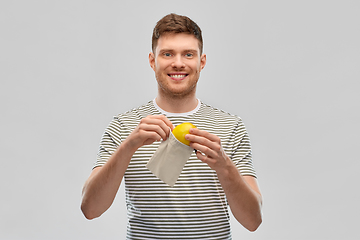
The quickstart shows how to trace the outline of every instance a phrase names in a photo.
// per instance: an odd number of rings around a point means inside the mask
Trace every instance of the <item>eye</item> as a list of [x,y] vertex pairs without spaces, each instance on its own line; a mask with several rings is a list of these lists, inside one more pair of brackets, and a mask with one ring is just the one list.
[[163,55],[167,57],[170,57],[171,55],[171,53],[165,52]]
[[184,56],[189,57],[193,57],[193,54],[192,53],[188,53]]

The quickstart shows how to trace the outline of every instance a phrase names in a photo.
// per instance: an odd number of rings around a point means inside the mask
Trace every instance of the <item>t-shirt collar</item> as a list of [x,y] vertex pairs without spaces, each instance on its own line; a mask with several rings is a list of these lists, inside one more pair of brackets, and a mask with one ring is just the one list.
[[197,101],[198,99],[198,103],[196,107],[196,108],[189,112],[181,113],[174,113],[168,112],[160,108],[157,104],[155,99],[154,98],[153,103],[154,107],[160,112],[166,116],[170,117],[171,116],[188,116],[193,114],[197,112],[199,109],[201,105],[201,102],[198,98]]

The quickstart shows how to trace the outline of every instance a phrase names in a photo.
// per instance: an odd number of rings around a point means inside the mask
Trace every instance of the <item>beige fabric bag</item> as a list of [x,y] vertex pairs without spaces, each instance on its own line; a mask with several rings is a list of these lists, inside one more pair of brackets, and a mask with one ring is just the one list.
[[161,143],[156,151],[146,166],[150,171],[165,183],[172,187],[174,186],[184,166],[194,150],[190,147],[178,141],[172,133],[171,131],[169,138]]

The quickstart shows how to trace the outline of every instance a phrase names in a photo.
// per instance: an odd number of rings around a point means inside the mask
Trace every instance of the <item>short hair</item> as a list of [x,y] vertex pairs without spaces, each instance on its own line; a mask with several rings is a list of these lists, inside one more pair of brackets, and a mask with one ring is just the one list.
[[194,21],[189,18],[185,16],[178,15],[174,13],[171,13],[159,20],[154,28],[152,38],[152,50],[154,54],[157,46],[158,40],[162,35],[170,33],[187,33],[193,35],[198,39],[199,43],[200,55],[203,51],[203,44],[202,33],[200,28]]

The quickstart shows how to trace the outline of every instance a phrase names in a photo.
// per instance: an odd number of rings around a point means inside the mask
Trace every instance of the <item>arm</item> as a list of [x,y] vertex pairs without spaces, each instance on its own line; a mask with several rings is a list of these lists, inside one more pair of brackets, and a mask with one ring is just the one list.
[[156,141],[165,140],[170,133],[169,127],[173,129],[172,123],[163,115],[158,115],[156,116],[149,116],[141,120],[139,125],[135,129],[120,145],[114,153],[113,153],[104,166],[95,168],[90,175],[83,188],[83,194],[81,206],[81,209],[86,218],[91,219],[98,217],[110,207],[115,197],[121,183],[123,177],[132,157],[132,156],[139,147],[150,144]]
[[190,134],[186,135],[186,138],[191,142],[190,146],[193,148],[198,150],[197,155],[198,159],[209,165],[212,169],[216,171],[217,175],[226,195],[230,208],[237,221],[250,231],[255,231],[262,222],[262,216],[261,211],[262,199],[256,178],[249,176],[241,176],[237,168],[231,160],[226,154],[222,148],[220,138],[205,131],[193,128],[195,129],[190,129]]

